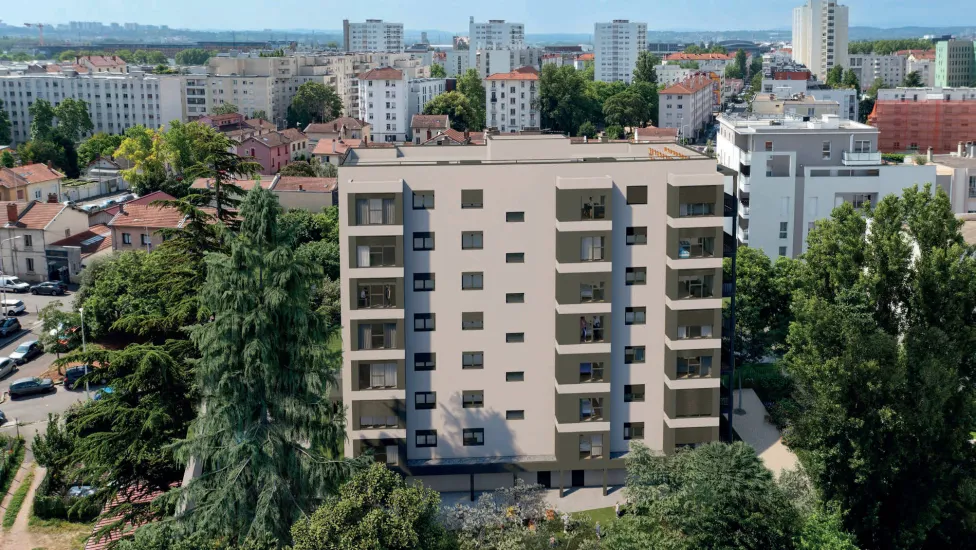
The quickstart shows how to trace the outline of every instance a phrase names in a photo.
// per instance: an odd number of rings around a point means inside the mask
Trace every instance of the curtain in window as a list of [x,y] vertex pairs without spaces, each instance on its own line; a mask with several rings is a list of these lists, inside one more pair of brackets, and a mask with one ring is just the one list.
[[369,221],[369,210],[368,201],[365,199],[357,199],[357,225],[366,225]]
[[370,250],[369,246],[357,246],[357,266],[361,268],[366,267],[370,267]]
[[383,222],[386,224],[392,224],[396,223],[395,218],[395,208],[393,199],[383,199],[384,218]]
[[384,343],[386,347],[391,349],[395,347],[396,343],[396,323],[387,323],[384,328]]
[[703,325],[701,328],[701,334],[703,338],[710,338],[712,335],[712,329],[711,325]]
[[359,349],[371,349],[372,326],[369,323],[359,324]]
[[679,326],[678,329],[678,334],[677,332],[678,339],[682,339],[687,338],[687,327],[683,326]]

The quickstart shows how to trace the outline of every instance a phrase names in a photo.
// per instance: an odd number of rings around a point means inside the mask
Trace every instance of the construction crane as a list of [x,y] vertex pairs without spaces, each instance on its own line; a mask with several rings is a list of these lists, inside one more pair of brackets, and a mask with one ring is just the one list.
[[36,27],[39,31],[39,45],[44,47],[44,42],[43,29],[45,25],[41,23],[37,23],[33,24],[29,23],[25,23],[24,26],[27,27]]

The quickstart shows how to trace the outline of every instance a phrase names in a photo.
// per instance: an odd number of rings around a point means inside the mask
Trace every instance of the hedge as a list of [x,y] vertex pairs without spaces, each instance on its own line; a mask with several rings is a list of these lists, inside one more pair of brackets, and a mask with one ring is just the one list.
[[49,472],[38,486],[33,503],[33,514],[42,519],[58,519],[79,522],[88,522],[98,517],[104,504],[104,500],[93,496],[85,497],[70,497],[60,494],[63,490],[53,494],[49,494],[52,489],[49,484],[51,477]]
[[12,438],[4,436],[0,436],[0,444],[3,448],[3,455],[0,459],[0,495],[5,495],[22,463],[25,451],[24,440],[21,438]]

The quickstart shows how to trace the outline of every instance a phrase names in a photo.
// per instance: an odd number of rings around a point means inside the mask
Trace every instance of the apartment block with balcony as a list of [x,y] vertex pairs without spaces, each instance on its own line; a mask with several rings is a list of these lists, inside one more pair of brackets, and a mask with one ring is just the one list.
[[647,23],[631,22],[627,20],[615,20],[607,23],[594,23],[595,80],[607,82],[618,82],[631,83],[639,52],[646,50],[647,40]]
[[468,68],[479,68],[479,74],[483,78],[495,72],[508,72],[516,67],[503,68],[499,67],[492,70],[488,68],[485,59],[478,59],[485,51],[502,50],[521,50],[525,48],[525,33],[524,24],[502,20],[490,20],[486,22],[476,22],[472,15],[469,19],[469,29]]
[[727,175],[716,171],[716,161],[674,144],[574,143],[562,136],[494,134],[481,147],[405,147],[352,149],[341,169],[340,210],[343,335],[343,393],[350,430],[345,452],[352,457],[372,448],[376,458],[440,491],[482,490],[511,485],[518,478],[552,487],[619,485],[624,482],[624,458],[635,439],[660,452],[719,439],[722,272]]
[[769,257],[796,257],[806,250],[807,236],[816,221],[828,218],[835,207],[847,201],[857,207],[878,203],[879,199],[889,194],[900,195],[904,188],[917,184],[936,183],[936,170],[933,165],[889,164],[883,161],[878,147],[879,133],[877,128],[825,114],[821,119],[808,120],[788,117],[765,119],[721,116],[716,151],[720,164],[737,173],[738,222],[736,232],[740,244],[762,249]]
[[491,74],[484,82],[486,97],[486,123],[488,127],[496,128],[502,133],[516,133],[528,128],[538,128],[541,124],[541,116],[537,103],[539,92],[539,74],[531,67],[523,67],[508,73]]

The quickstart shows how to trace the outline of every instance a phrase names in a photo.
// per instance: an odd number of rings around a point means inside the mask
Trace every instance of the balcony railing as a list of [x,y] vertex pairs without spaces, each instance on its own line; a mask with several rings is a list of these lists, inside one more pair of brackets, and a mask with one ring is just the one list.
[[738,211],[739,217],[745,219],[749,219],[750,211],[749,203],[745,202],[740,202],[738,207]]
[[749,244],[749,230],[738,227],[737,230],[737,236],[740,241],[745,244]]
[[872,152],[848,152],[844,151],[842,161],[845,166],[876,166],[881,164],[882,159],[880,151]]

